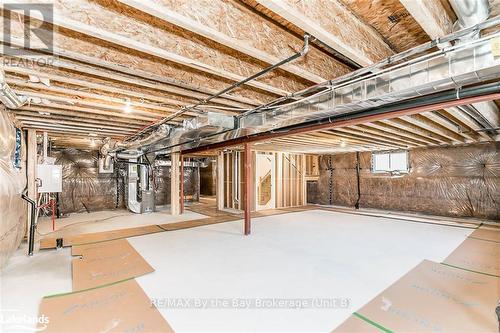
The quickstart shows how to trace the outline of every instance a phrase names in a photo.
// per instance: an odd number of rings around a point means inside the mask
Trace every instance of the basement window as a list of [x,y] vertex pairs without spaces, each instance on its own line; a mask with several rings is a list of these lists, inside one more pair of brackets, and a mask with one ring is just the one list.
[[372,173],[408,173],[409,169],[408,156],[408,151],[404,150],[405,151],[376,152],[372,153]]

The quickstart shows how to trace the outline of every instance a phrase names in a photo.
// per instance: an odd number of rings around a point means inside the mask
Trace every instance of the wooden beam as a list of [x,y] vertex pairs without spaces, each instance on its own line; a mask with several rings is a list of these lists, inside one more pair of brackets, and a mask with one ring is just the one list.
[[[72,96],[79,100],[83,97],[102,101],[106,103],[110,103],[119,104],[113,109],[123,111],[126,101],[124,98],[117,98],[112,96],[90,93],[80,90],[76,90],[62,87],[52,86],[47,86],[41,83],[32,83],[17,79],[7,78],[7,83],[11,84],[14,91],[19,89],[15,87],[20,87],[34,89],[38,91],[44,91],[66,95]],[[178,111],[178,109],[152,104],[145,101],[143,103],[130,100],[130,105],[133,109],[135,113],[147,114],[151,114],[159,116],[168,116]],[[194,112],[188,112],[184,115],[196,115]]]
[[[274,64],[282,60],[250,45],[250,43],[242,41],[227,35],[180,14],[173,11],[164,6],[158,5],[152,2],[136,0],[118,0],[119,2],[146,13],[159,19],[214,41],[220,44],[238,51],[242,53],[269,64]],[[320,83],[326,81],[326,79],[318,75],[312,73],[304,69],[292,64],[288,64],[281,67],[283,69],[291,73],[308,80],[316,83]]]
[[401,3],[429,36],[432,39],[438,38],[450,34],[453,28],[453,22],[441,2],[437,0],[400,0]]
[[374,29],[367,25],[359,19],[337,0],[328,0],[330,1],[316,0],[287,1],[281,0],[255,0],[261,5],[275,13],[302,30],[310,34],[333,49],[362,66],[368,66],[379,60],[383,59],[394,53],[383,39]]
[[[28,16],[34,19],[47,22],[59,27],[79,33],[91,38],[96,38],[106,42],[137,51],[169,61],[190,68],[213,75],[226,79],[234,81],[240,81],[246,78],[234,73],[201,62],[195,59],[191,59],[156,46],[150,45],[134,39],[71,19],[62,16],[55,12],[52,18],[45,17],[36,11],[30,11]],[[280,96],[287,95],[289,92],[255,80],[245,84]]]
[[[111,122],[115,123],[119,126],[125,126],[141,128],[150,123],[146,121],[135,119],[128,119],[126,118],[105,116],[90,114],[86,112],[78,112],[69,110],[59,109],[30,106],[9,111],[16,116],[34,116],[43,118],[45,117],[70,120],[72,119],[92,123],[99,123],[110,124]],[[47,116],[46,113],[50,113]]]
[[[25,121],[21,122],[23,128],[32,128],[43,131],[48,131],[49,129],[71,133],[89,134],[89,129],[83,129],[78,126],[73,126],[53,124],[40,122]],[[117,131],[94,129],[95,130],[90,132],[94,133],[117,138],[122,138],[126,136],[128,132],[124,133],[119,131]]]
[[[47,64],[49,66],[71,71],[90,76],[94,76],[106,80],[112,80],[141,87],[169,93],[199,100],[203,99],[218,91],[201,87],[192,86],[152,73],[141,70],[128,67],[66,50],[61,50],[56,47],[52,53],[62,58],[51,59]],[[211,100],[215,103],[237,107],[257,106],[255,101],[244,97],[233,95],[224,94],[218,98]],[[24,45],[21,39],[11,36],[11,44],[22,48]],[[16,55],[8,55],[23,60],[29,60],[30,56]],[[42,56],[42,54],[30,50],[33,57]],[[0,40],[5,41],[2,35],[0,33]],[[70,61],[62,59],[69,59]]]
[[462,136],[458,135],[457,133],[446,128],[438,124],[419,114],[414,114],[416,115],[403,116],[399,118],[403,120],[413,124],[430,132],[434,133],[438,135],[454,142],[465,143],[466,139]]
[[395,134],[391,132],[386,129],[376,128],[372,126],[370,123],[367,124],[358,125],[350,127],[356,129],[370,133],[374,135],[379,135],[384,138],[405,144],[405,143],[413,147],[425,145],[427,143],[416,140]]
[[433,140],[438,144],[450,144],[452,140],[449,139],[420,127],[411,122],[406,121],[400,118],[395,118],[391,119],[381,120],[382,123],[398,128],[417,135],[423,137],[427,137]]
[[171,183],[170,181],[171,189],[171,205],[170,210],[172,216],[176,216],[180,214],[180,195],[179,191],[180,187],[179,161],[180,156],[181,155],[177,152],[171,154]]
[[[98,103],[82,99],[78,99],[40,93],[32,91],[15,89],[15,92],[28,97],[35,97],[47,100],[51,102],[50,104],[33,104],[36,105],[50,107],[60,108],[61,106],[65,108],[76,110],[73,106],[82,106],[86,109],[85,107],[94,108],[98,108],[87,112],[98,114],[106,114],[110,115],[109,111],[102,111],[96,109],[106,109],[116,111],[119,113],[113,112],[111,114],[117,116],[134,119],[135,118],[149,121],[161,119],[161,115],[145,111],[137,110],[137,112],[125,113],[123,107],[108,104]],[[54,101],[70,104],[63,106],[57,103],[51,103]],[[138,114],[145,114],[149,116],[145,117]]]
[[492,137],[488,136],[488,134],[483,131],[478,130],[481,129],[477,123],[461,110],[455,107],[451,107],[453,108],[448,108],[443,110],[445,114],[449,117],[453,117],[455,121],[460,122],[464,128],[474,131],[481,137],[483,141],[485,140],[487,141],[493,139]]
[[439,143],[437,140],[431,139],[427,137],[416,134],[406,130],[400,127],[397,127],[387,122],[382,121],[370,122],[372,123],[362,124],[368,126],[388,132],[393,133],[398,136],[405,139],[410,140],[419,144],[428,145],[435,145]]
[[127,90],[118,88],[108,85],[97,83],[87,80],[83,80],[39,71],[22,67],[4,66],[5,72],[8,72],[25,75],[34,75],[41,78],[46,78],[52,81],[79,86],[89,89],[93,89],[136,98],[143,100],[172,105],[176,107],[184,106],[190,104],[178,100],[148,93],[143,93],[132,90]]
[[132,133],[136,132],[138,128],[123,127],[110,124],[106,125],[99,123],[88,123],[81,121],[77,121],[67,120],[47,117],[43,117],[23,116],[19,115],[15,118],[26,124],[31,123],[41,123],[41,122],[49,124],[74,125],[72,126],[91,129],[93,130],[102,129]]
[[476,140],[472,135],[465,133],[461,132],[461,128],[457,126],[452,122],[451,122],[449,118],[436,111],[428,111],[430,112],[425,112],[420,115],[422,116],[441,126],[463,138],[463,140],[473,141],[477,141]]

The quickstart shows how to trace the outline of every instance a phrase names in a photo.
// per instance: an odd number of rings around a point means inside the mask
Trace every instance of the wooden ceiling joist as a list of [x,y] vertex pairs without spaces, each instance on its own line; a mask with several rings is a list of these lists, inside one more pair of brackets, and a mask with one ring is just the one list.
[[420,25],[429,36],[432,39],[442,37],[452,32],[453,26],[453,22],[441,1],[435,0],[400,0],[400,1],[406,9]]
[[360,20],[343,5],[337,0],[324,1],[320,0],[302,0],[298,1],[288,0],[256,0],[257,3],[278,15],[299,28],[317,38],[322,42],[343,55],[362,66],[367,66],[392,54],[393,52],[380,35],[373,29]]
[[94,82],[87,80],[75,79],[70,77],[48,73],[27,68],[10,66],[4,66],[4,72],[20,74],[27,76],[33,75],[42,78],[46,78],[53,82],[58,82],[72,85],[87,89],[93,89],[140,99],[150,101],[154,103],[159,103],[171,105],[177,107],[188,105],[188,103],[182,102],[177,99],[169,98],[154,94],[148,93],[137,92],[133,90],[127,90],[104,84]]
[[137,128],[125,127],[114,125],[106,125],[102,124],[90,123],[80,121],[62,120],[64,119],[42,117],[24,116],[19,116],[16,118],[26,124],[31,123],[41,123],[41,122],[53,124],[68,125],[75,126],[83,128],[96,129],[102,129],[126,132],[131,133],[137,131]]
[[[141,70],[123,66],[104,60],[91,57],[66,50],[61,50],[55,47],[53,53],[60,58],[51,59],[46,65],[86,75],[86,78],[95,77],[107,80],[111,80],[152,90],[200,100],[217,91],[199,86],[192,86],[158,75]],[[257,101],[240,96],[227,94],[223,94],[218,98],[211,100],[218,104],[244,108],[258,105]],[[23,43],[21,39],[11,36],[11,44],[18,47],[23,47]],[[15,55],[11,56],[18,57],[21,61],[29,59],[29,56]],[[30,50],[33,57],[42,56],[41,53]],[[0,40],[5,41],[1,34]]]
[[[84,97],[92,100],[105,102],[108,107],[108,103],[114,103],[114,110],[123,110],[124,107],[127,101],[123,98],[118,98],[107,95],[103,95],[86,92],[82,90],[77,90],[54,86],[47,86],[42,83],[32,83],[12,78],[7,78],[7,82],[12,86],[15,91],[16,87],[20,87],[33,89],[37,91],[43,91],[60,94],[59,96],[74,96],[74,98],[69,98],[78,101],[86,100],[82,98]],[[167,116],[175,113],[178,109],[151,104],[146,101],[140,102],[130,99],[130,105],[136,113],[148,115],[149,114],[159,117]],[[47,94],[47,98],[49,99],[57,95]],[[186,114],[189,115],[196,115],[192,111]],[[19,93],[23,94],[20,89]]]
[[449,108],[442,111],[445,115],[461,125],[467,132],[472,132],[468,135],[472,135],[475,134],[481,138],[481,140],[485,140],[487,141],[495,138],[490,136],[485,132],[480,130],[479,125],[463,112],[457,108]]
[[[252,46],[247,43],[234,38],[179,14],[163,6],[158,5],[153,2],[134,0],[117,0],[120,2],[164,21],[182,28],[186,30],[214,41],[220,44],[228,47],[269,64],[275,64],[282,60],[274,56]],[[326,79],[307,70],[292,64],[287,64],[282,67],[284,70],[315,83],[325,82]]]
[[107,136],[123,138],[129,134],[120,131],[106,130],[102,130],[96,129],[92,131],[88,129],[83,129],[77,126],[71,126],[55,124],[40,122],[36,122],[26,121],[22,123],[24,128],[31,128],[36,129],[41,131],[48,130],[56,130],[71,133],[89,134],[89,131],[93,133],[99,134]]
[[17,111],[15,114],[17,119],[22,119],[26,117],[33,119],[47,119],[74,121],[84,123],[98,125],[103,125],[120,127],[129,128],[137,130],[144,126],[137,122],[131,123],[121,123],[117,122],[116,124],[109,121],[105,121],[98,119],[94,119],[87,117],[76,117],[65,114],[41,114],[37,112],[21,111]]
[[[30,17],[33,19],[47,22],[61,28],[67,29],[92,38],[97,38],[103,41],[156,57],[203,72],[236,82],[246,78],[234,73],[201,62],[195,59],[191,59],[159,47],[141,42],[132,38],[126,37],[114,32],[108,31],[62,16],[56,11],[52,18],[46,18],[36,11],[30,11]],[[248,85],[279,96],[287,95],[289,92],[255,80],[245,83]]]

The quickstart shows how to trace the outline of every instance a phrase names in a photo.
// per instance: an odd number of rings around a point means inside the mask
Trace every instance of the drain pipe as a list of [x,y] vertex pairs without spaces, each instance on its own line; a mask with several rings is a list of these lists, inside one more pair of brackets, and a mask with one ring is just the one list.
[[36,227],[36,209],[37,207],[36,202],[27,196],[27,190],[26,190],[22,193],[21,197],[29,203],[30,207],[30,220],[31,218],[30,225],[29,239],[28,246],[28,254],[29,256],[33,256],[34,248],[34,239]]
[[199,106],[207,104],[211,100],[229,92],[239,87],[244,84],[257,78],[273,70],[294,60],[307,54],[309,50],[309,41],[310,37],[307,33],[304,36],[304,43],[303,47],[300,51],[289,57],[281,61],[266,68],[261,71],[235,83],[228,87],[204,99],[193,105],[183,107],[178,111],[172,115],[163,119],[156,123],[149,125],[125,140],[126,141],[134,138],[144,133],[151,128],[164,124],[191,110],[196,111],[200,111],[196,109]]

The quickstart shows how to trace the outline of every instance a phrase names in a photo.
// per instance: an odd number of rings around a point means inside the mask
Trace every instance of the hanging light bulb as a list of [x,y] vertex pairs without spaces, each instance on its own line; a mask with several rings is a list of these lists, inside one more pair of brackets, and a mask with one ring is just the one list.
[[340,147],[345,148],[347,144],[344,140],[341,140],[340,143]]
[[128,98],[126,98],[125,101],[124,111],[127,113],[131,113],[132,112],[132,108],[130,99]]

